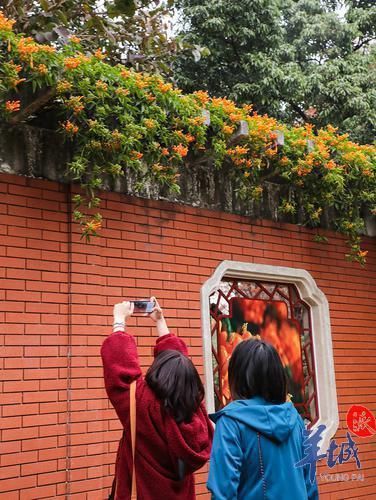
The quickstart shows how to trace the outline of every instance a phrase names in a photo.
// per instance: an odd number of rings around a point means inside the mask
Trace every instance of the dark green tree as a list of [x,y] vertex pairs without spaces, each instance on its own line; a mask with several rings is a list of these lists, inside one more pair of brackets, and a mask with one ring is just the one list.
[[197,60],[181,55],[176,62],[176,78],[180,86],[187,90],[202,89],[213,95],[230,97],[241,103],[253,103],[258,113],[266,113],[292,123],[309,122],[321,127],[330,123],[360,142],[373,142],[375,138],[376,119],[376,4],[373,0],[338,2],[334,0],[240,0],[233,2],[222,0],[180,0],[181,26],[180,36],[191,43],[207,48],[208,55]]

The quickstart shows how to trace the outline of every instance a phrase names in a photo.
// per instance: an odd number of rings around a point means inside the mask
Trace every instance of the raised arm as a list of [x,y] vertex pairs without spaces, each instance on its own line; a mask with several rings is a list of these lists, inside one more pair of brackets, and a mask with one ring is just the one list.
[[155,306],[151,314],[150,313],[150,317],[155,323],[156,329],[158,336],[154,350],[154,358],[161,352],[167,350],[176,350],[187,356],[188,354],[188,350],[186,345],[184,341],[180,339],[170,332],[164,317],[163,311],[155,297],[151,297],[150,300],[154,302]]
[[121,421],[128,417],[129,409],[129,399],[127,395],[130,383],[141,376],[141,370],[138,358],[136,344],[133,336],[125,332],[126,328],[125,324],[127,319],[132,313],[132,305],[128,302],[123,302],[114,306],[114,324],[113,333],[102,343],[101,354],[103,364],[105,385],[108,396],[118,415]]

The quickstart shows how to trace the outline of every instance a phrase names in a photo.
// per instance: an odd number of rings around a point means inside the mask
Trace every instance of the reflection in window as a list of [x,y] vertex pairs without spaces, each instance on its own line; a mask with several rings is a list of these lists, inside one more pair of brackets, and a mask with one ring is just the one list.
[[312,329],[309,306],[301,300],[295,285],[254,281],[236,281],[225,278],[221,283],[219,289],[210,296],[211,331],[215,400],[216,411],[226,405],[231,399],[228,377],[228,365],[231,355],[237,344],[247,339],[260,338],[274,345],[281,357],[288,381],[288,391],[292,396],[292,400],[300,414],[312,424],[318,419],[317,396],[313,358]]

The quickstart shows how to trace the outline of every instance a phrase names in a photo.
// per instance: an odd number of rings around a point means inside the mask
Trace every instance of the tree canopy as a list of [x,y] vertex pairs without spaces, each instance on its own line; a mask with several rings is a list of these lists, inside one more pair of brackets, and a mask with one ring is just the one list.
[[40,43],[52,43],[56,46],[64,46],[72,36],[79,37],[81,45],[85,50],[94,51],[99,48],[114,62],[120,62],[140,70],[157,71],[163,73],[169,72],[169,66],[164,62],[175,52],[175,44],[167,35],[166,13],[172,4],[172,0],[86,0],[82,1],[70,0],[5,0],[0,3],[1,7],[7,17],[15,20],[14,30],[32,37]]
[[207,48],[207,56],[196,60],[181,54],[175,64],[175,77],[179,85],[186,91],[201,89],[217,96],[227,96],[239,103],[253,103],[258,113],[266,113],[291,123],[302,122],[311,123],[319,127],[331,123],[358,141],[365,143],[374,141],[376,128],[376,3],[370,0],[354,0],[340,3],[335,0],[240,0],[233,2],[222,0],[180,0],[181,26],[180,34],[188,42]]

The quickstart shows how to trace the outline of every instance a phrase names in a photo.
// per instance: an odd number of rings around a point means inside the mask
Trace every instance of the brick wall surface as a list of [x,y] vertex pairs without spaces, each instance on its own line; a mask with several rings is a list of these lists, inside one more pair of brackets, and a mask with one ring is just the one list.
[[[113,193],[105,194],[103,206],[104,226],[100,237],[87,244],[79,240],[79,227],[70,224],[69,188],[52,182],[2,174],[0,178],[0,297],[1,393],[0,500],[59,498],[103,500],[109,492],[117,443],[121,433],[119,424],[104,391],[99,347],[110,330],[112,305],[125,297],[147,297],[154,293],[163,304],[170,328],[187,342],[194,362],[203,376],[202,344],[200,326],[200,288],[223,259],[302,268],[309,271],[329,300],[341,425],[335,438],[340,442],[346,437],[345,417],[350,404],[365,404],[376,413],[375,359],[376,351],[376,240],[365,241],[370,253],[366,269],[344,260],[345,245],[343,236],[330,233],[328,245],[313,243],[312,232],[301,227],[264,221],[252,221],[245,217],[165,203],[132,198]],[[376,497],[376,450],[374,437],[357,441],[365,481],[337,481],[319,478],[322,499],[335,499]],[[136,337],[143,368],[150,365],[155,337],[147,318],[131,318],[129,327]],[[205,487],[206,467],[196,475],[198,498],[209,498]],[[357,473],[354,461],[335,468],[331,473]]]

